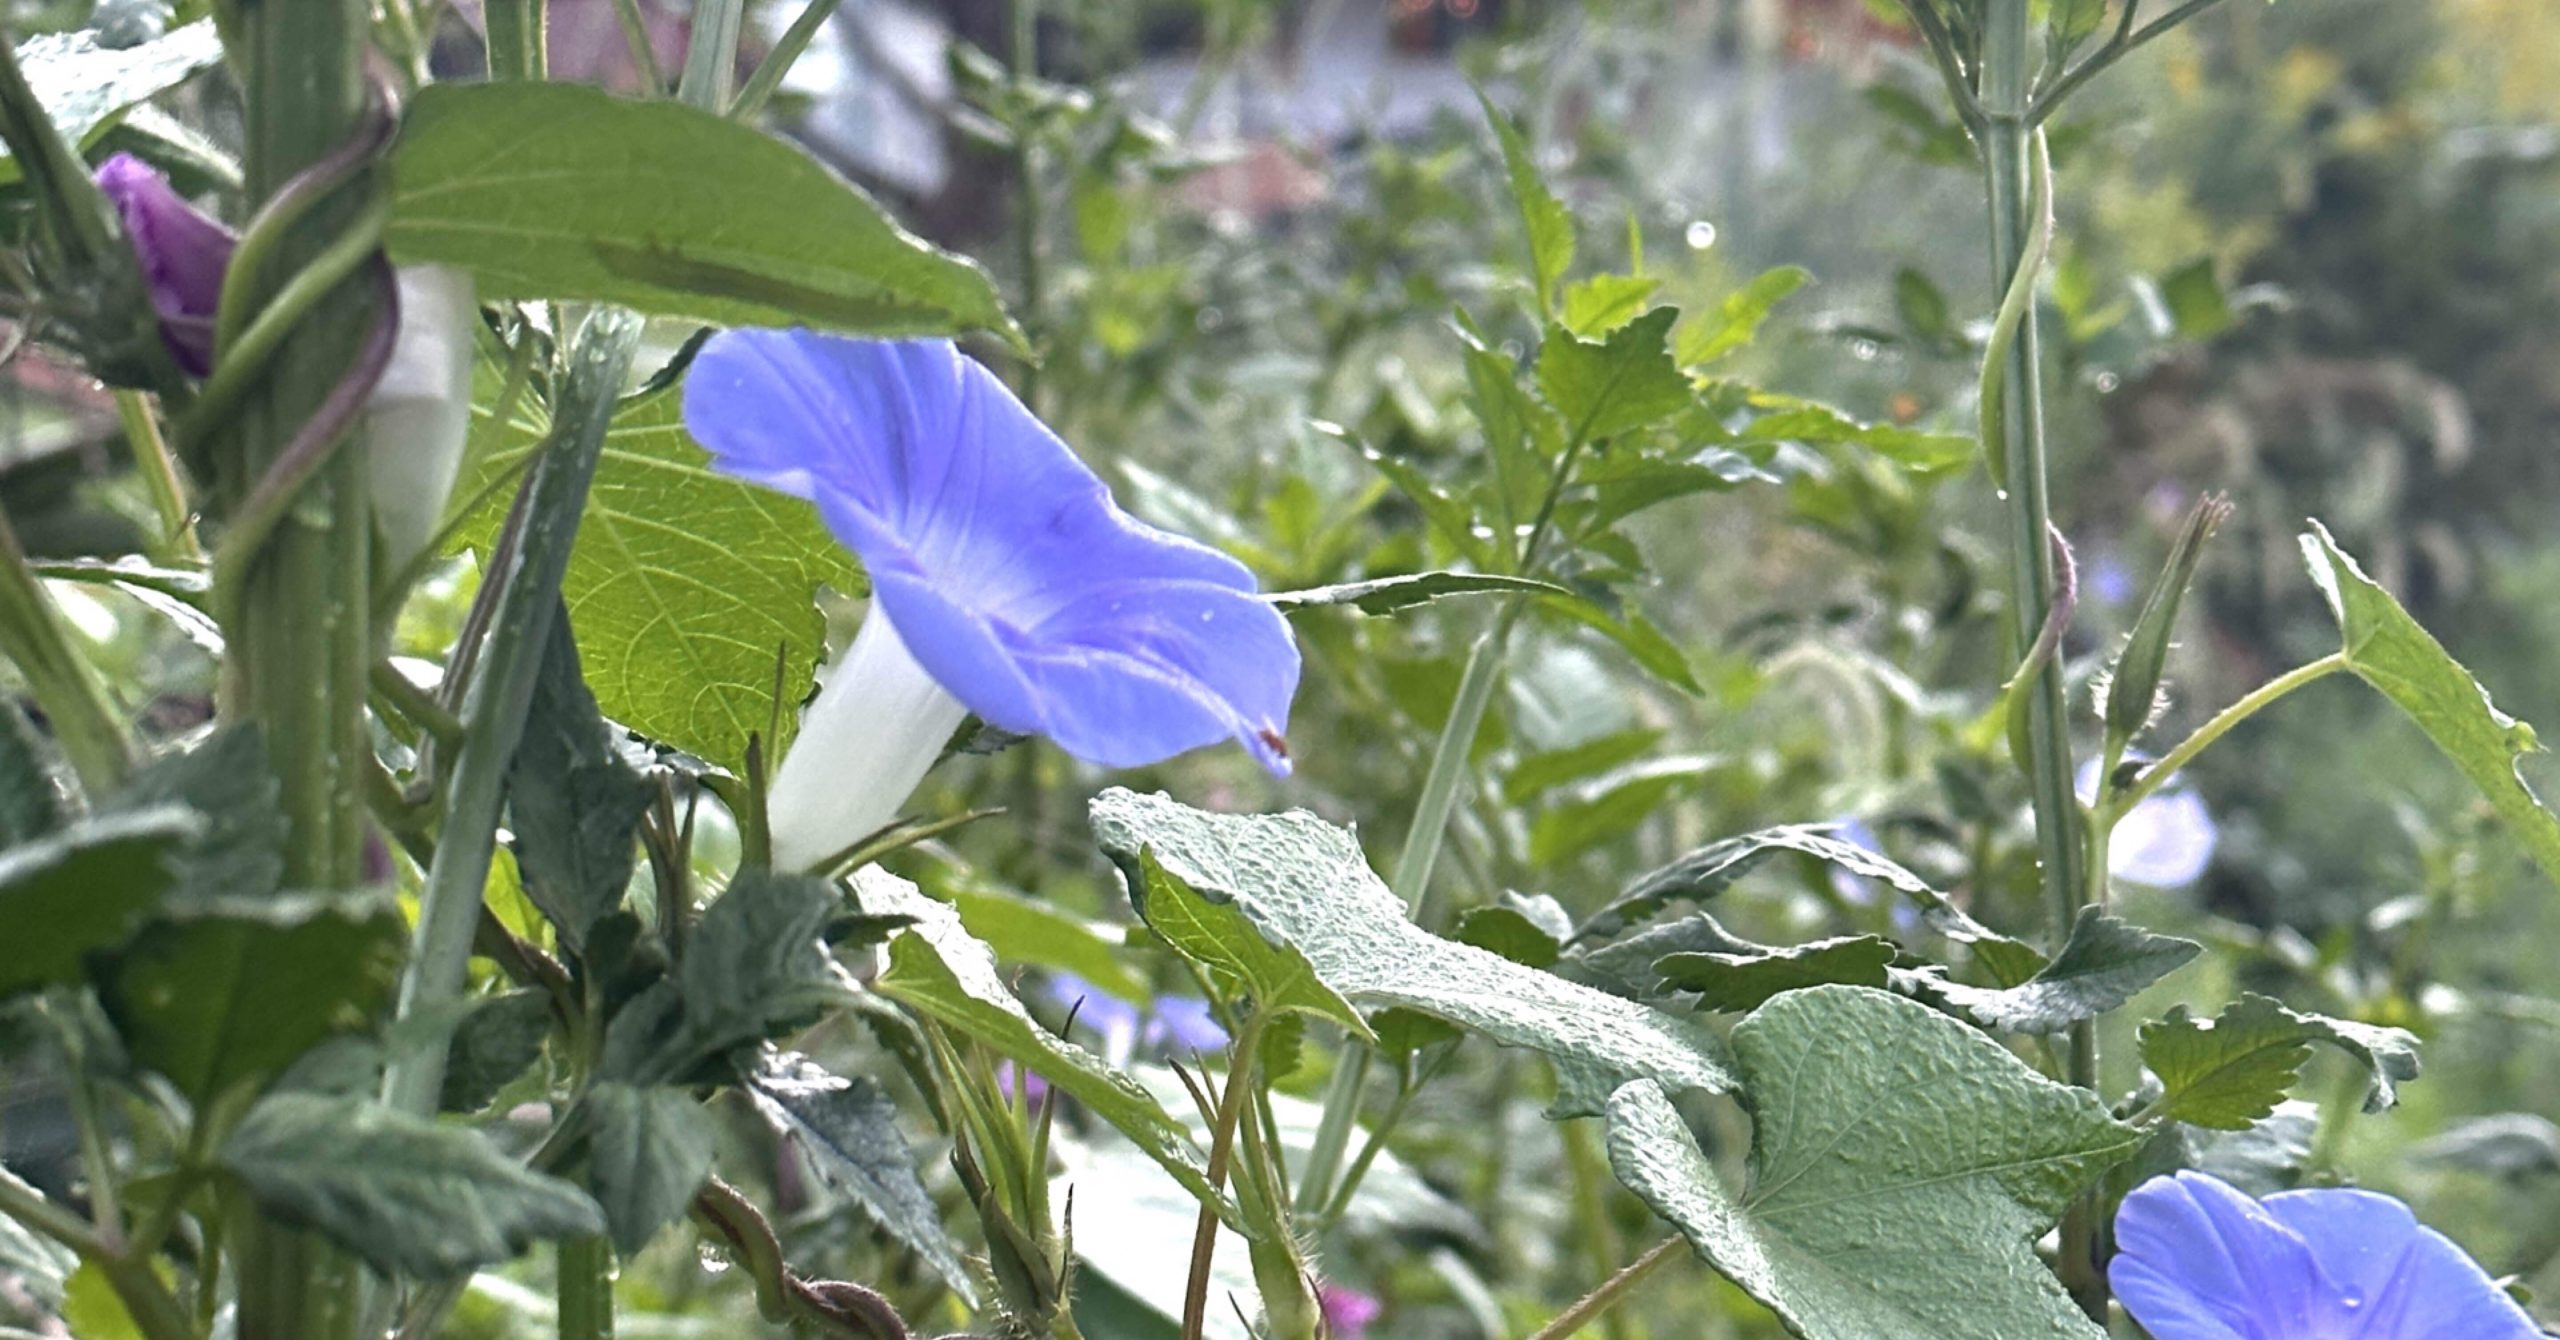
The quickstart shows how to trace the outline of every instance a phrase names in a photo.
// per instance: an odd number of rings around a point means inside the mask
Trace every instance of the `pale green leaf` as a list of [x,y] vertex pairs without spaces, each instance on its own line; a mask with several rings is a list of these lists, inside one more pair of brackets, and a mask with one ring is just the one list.
[[2048,1081],[1992,1040],[1962,1024],[1888,993],[1852,986],[1819,986],[1780,995],[1736,1026],[1731,1043],[1751,1104],[1755,1134],[1745,1195],[1729,1194],[1659,1085],[1642,1080],[1624,1085],[1609,1101],[1611,1161],[1621,1180],[1682,1231],[1698,1254],[1807,1340],[2101,1340],[2106,1332],[2087,1321],[2036,1254],[2035,1244],[2079,1191],[2141,1143],[2140,1133],[2111,1119],[2093,1094]]
[[1507,575],[1446,571],[1433,571],[1268,594],[1265,599],[1284,611],[1347,605],[1368,615],[1382,615],[1452,596],[1478,594],[1569,594],[1566,589],[1544,581]]
[[2273,1111],[2297,1080],[2314,1043],[2326,1043],[2344,1051],[2368,1071],[2366,1111],[2381,1111],[2397,1103],[2397,1085],[2417,1077],[2420,1067],[2416,1038],[2403,1030],[2295,1012],[2266,995],[2244,994],[2211,1020],[2195,1020],[2182,1005],[2140,1030],[2142,1060],[2164,1087],[2157,1109],[2167,1118],[2213,1129],[2240,1130]]
[[1234,904],[1211,901],[1163,866],[1152,851],[1141,847],[1133,861],[1123,856],[1123,872],[1135,909],[1151,928],[1187,959],[1240,984],[1259,1009],[1304,1013],[1329,1020],[1365,1039],[1371,1036],[1368,1025],[1346,1000],[1319,979],[1304,954],[1287,942],[1272,943]]
[[1230,1201],[1208,1183],[1204,1156],[1179,1125],[1145,1089],[1095,1055],[1045,1029],[1010,990],[992,952],[967,932],[956,912],[875,866],[855,873],[855,897],[867,914],[914,917],[914,923],[889,941],[887,967],[875,983],[878,990],[919,1013],[1038,1074],[1124,1134],[1196,1197],[1218,1206],[1230,1223],[1241,1224]]
[[980,328],[1014,335],[990,280],[977,266],[908,235],[863,194],[800,150],[741,122],[673,100],[630,100],[570,82],[431,84],[411,101],[392,160],[393,215],[386,243],[401,263],[443,263],[470,270],[482,299],[567,299],[615,303],[646,313],[721,325],[814,326],[877,335],[938,335]]
[[510,1258],[535,1241],[603,1232],[603,1215],[583,1191],[560,1179],[536,1173],[474,1131],[416,1117],[364,1098],[281,1092],[261,1100],[228,1136],[218,1156],[221,1168],[246,1188],[262,1212],[278,1221],[312,1228],[385,1273],[446,1280]]
[[1714,313],[1694,319],[1681,329],[1675,348],[1675,359],[1682,368],[1694,368],[1715,361],[1750,343],[1776,306],[1811,280],[1810,272],[1795,266],[1781,266],[1762,273],[1722,300]]
[[1734,1083],[1720,1041],[1695,1023],[1509,961],[1492,952],[1435,936],[1408,921],[1402,904],[1377,877],[1350,833],[1303,811],[1254,816],[1220,815],[1192,809],[1165,797],[1112,788],[1092,801],[1091,817],[1100,846],[1125,866],[1146,850],[1199,894],[1228,901],[1267,939],[1295,947],[1324,984],[1357,1006],[1410,1008],[1453,1022],[1506,1045],[1525,1047],[1617,1075],[1651,1077],[1676,1090],[1728,1091]]
[[1572,262],[1576,243],[1575,230],[1569,210],[1545,184],[1519,131],[1497,107],[1479,92],[1479,102],[1498,139],[1510,188],[1525,225],[1531,263],[1530,272],[1543,311]]
[[[820,586],[858,595],[868,590],[854,559],[825,529],[811,504],[715,474],[707,453],[683,430],[678,395],[662,391],[624,406],[608,433],[562,588],[588,685],[606,716],[646,736],[732,769],[741,768],[748,737],[775,731],[764,743],[768,762],[779,757],[797,725],[793,704],[809,684],[824,643],[825,624],[813,601]],[[549,427],[528,396],[504,425],[493,422],[496,379],[483,376],[471,455],[456,495],[468,510],[458,520],[462,541],[484,558],[506,512],[512,481]],[[778,656],[784,706],[774,704]]]
[[2471,780],[2548,875],[2560,881],[2560,820],[2537,797],[2517,769],[2521,756],[2539,748],[2533,728],[2498,711],[2485,690],[2403,607],[2338,547],[2327,530],[2315,521],[2301,543],[2314,579],[2327,598],[2339,623],[2348,667],[2400,707]]
[[1692,386],[1673,359],[1665,342],[1677,310],[1660,306],[1617,329],[1600,342],[1584,340],[1559,327],[1550,328],[1538,354],[1536,369],[1540,392],[1563,419],[1566,443],[1590,443],[1657,423],[1686,408],[1693,400]]
[[1756,947],[1752,952],[1676,952],[1657,959],[1653,967],[1666,987],[1695,993],[1702,1008],[1728,1012],[1752,1011],[1783,992],[1827,984],[1885,987],[1896,950],[1891,942],[1876,936],[1834,938],[1781,948]]

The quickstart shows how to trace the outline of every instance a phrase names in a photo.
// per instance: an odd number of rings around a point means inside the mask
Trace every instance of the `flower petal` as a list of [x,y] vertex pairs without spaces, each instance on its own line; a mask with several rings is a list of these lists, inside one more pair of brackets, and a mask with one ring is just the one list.
[[2283,1192],[2261,1202],[2266,1213],[2301,1237],[2342,1292],[2342,1312],[2353,1321],[2353,1329],[2342,1326],[2337,1333],[2360,1340],[2429,1340],[2441,1336],[2460,1336],[2467,1340],[2532,1340],[2542,1334],[2525,1312],[2457,1244],[2421,1224],[2400,1200],[2352,1188]]
[[118,212],[120,223],[135,249],[165,341],[182,370],[199,377],[210,371],[214,352],[214,327],[224,275],[238,239],[224,225],[188,204],[161,173],[130,153],[117,153],[98,168],[95,180]]
[[701,350],[685,386],[686,423],[725,472],[815,501],[832,529],[871,570],[876,597],[904,632],[917,660],[974,712],[1006,730],[1046,733],[1076,756],[1111,766],[1139,766],[1228,736],[1239,740],[1275,773],[1288,770],[1282,734],[1300,660],[1285,620],[1256,596],[1252,574],[1228,555],[1142,524],[1116,507],[1103,484],[987,370],[942,341],[870,342],[792,331],[740,330],[717,335]]
[[2129,1313],[2157,1340],[2293,1340],[2306,1334],[2329,1287],[2308,1245],[2249,1198],[2216,1179],[2189,1171],[2147,1183],[2126,1197],[2115,1221],[2119,1253],[2110,1266],[2110,1282]]

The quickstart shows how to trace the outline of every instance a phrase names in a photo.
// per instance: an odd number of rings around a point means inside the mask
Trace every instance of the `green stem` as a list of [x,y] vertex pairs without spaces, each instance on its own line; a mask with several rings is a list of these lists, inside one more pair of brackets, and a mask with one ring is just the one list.
[[[1474,742],[1490,704],[1507,640],[1523,606],[1514,601],[1474,646],[1464,668],[1452,708],[1434,748],[1413,819],[1389,883],[1419,920],[1426,906],[1428,882],[1443,845]],[[1298,1185],[1296,1204],[1301,1214],[1314,1215],[1349,1190],[1334,1187],[1371,1064],[1371,1052],[1355,1045],[1336,1071]]]
[[639,8],[639,0],[613,0],[612,6],[636,72],[647,95],[653,98],[663,96],[667,90],[665,74],[657,59],[646,21]]
[[2193,17],[2219,4],[2222,0],[2189,0],[2137,32],[2130,30],[2134,0],[2127,0],[2122,23],[2113,37],[2097,51],[2057,81],[2036,99],[2029,114],[2030,123],[2040,124],[2051,117],[2077,89],[2117,61]]
[[810,0],[801,13],[776,41],[755,69],[731,106],[729,115],[742,120],[753,116],[762,109],[820,28],[839,7],[841,0]]
[[1532,1335],[1528,1340],[1565,1340],[1607,1312],[1626,1297],[1654,1271],[1667,1261],[1674,1258],[1686,1244],[1682,1237],[1675,1235],[1658,1244],[1636,1260],[1620,1270]]
[[[2014,302],[2016,285],[2029,273],[2051,198],[2038,208],[2037,144],[2028,117],[2034,54],[2029,0],[1988,0],[1979,73],[1986,124],[1982,142],[1989,199],[1992,272],[2004,299],[2007,347],[1994,346],[1985,356],[2007,360],[1983,379],[1995,402],[1981,406],[2007,512],[2012,634],[2019,649],[2034,646],[2046,626],[2054,583],[2038,321],[2033,302]],[[2062,667],[2057,656],[2036,675],[2028,702],[2028,769],[2042,885],[2056,942],[2074,921],[2088,889],[2080,867],[2086,854],[2074,793]],[[2095,1205],[2085,1196],[2067,1212],[2062,1228],[2060,1275],[2085,1312],[2103,1320],[2107,1293],[2095,1257]],[[2094,1088],[2099,1074],[2095,1027],[2084,1021],[2070,1031],[2068,1077],[2074,1084]]]
[[119,416],[136,469],[141,476],[162,524],[158,556],[200,561],[205,557],[193,528],[193,519],[176,463],[148,399],[139,391],[117,390],[115,397]]
[[2156,791],[2221,736],[2262,709],[2301,687],[2351,667],[2346,653],[2342,650],[2301,666],[2267,682],[2225,708],[2147,768],[2108,806],[2108,819],[2121,817]]
[[613,1340],[615,1319],[613,1295],[614,1253],[611,1243],[602,1236],[588,1235],[563,1240],[556,1247],[557,1334],[561,1340]]
[[[1261,1001],[1256,1001],[1231,1050],[1232,1060],[1215,1117],[1206,1175],[1212,1193],[1223,1188],[1234,1146],[1236,1131],[1243,1108],[1253,1088],[1255,1063],[1269,1012]],[[1182,1323],[1181,1340],[1201,1340],[1205,1325],[1209,1281],[1220,1220],[1215,1204],[1205,1203],[1200,1207],[1191,1256]]]
[[677,95],[686,102],[715,113],[725,110],[733,100],[736,61],[743,20],[744,0],[698,0],[693,7],[691,40]]
[[4,511],[0,513],[0,651],[18,668],[89,797],[102,800],[120,785],[132,758],[124,729],[105,687],[90,665],[74,651],[68,629],[31,569]]
[[400,1016],[406,1026],[386,1074],[385,1095],[393,1105],[420,1115],[432,1114],[441,1085],[450,1025],[440,1007],[462,989],[492,854],[505,776],[525,721],[547,642],[560,615],[559,589],[593,473],[643,326],[633,314],[605,307],[592,314],[575,342],[551,433],[526,484],[525,524],[511,564],[484,579],[503,584],[463,710],[464,735],[448,775],[446,818],[421,898],[415,946],[400,996]]
[[0,1168],[0,1214],[68,1248],[105,1277],[147,1340],[192,1340],[194,1333],[184,1310],[145,1261],[130,1255],[79,1218],[6,1170]]

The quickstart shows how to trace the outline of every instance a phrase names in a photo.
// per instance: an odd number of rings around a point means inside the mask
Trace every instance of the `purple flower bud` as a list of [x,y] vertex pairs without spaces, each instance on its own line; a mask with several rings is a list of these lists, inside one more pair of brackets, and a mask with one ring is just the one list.
[[97,170],[96,181],[118,212],[123,229],[135,248],[164,339],[181,370],[201,378],[211,370],[214,352],[214,327],[225,271],[237,243],[235,233],[188,203],[160,172],[130,154],[117,153]]
[[2156,1340],[2535,1340],[2542,1333],[2516,1303],[2454,1242],[2418,1223],[2406,1206],[2391,1197],[2352,1189],[2292,1190],[2255,1202],[2225,1183],[2200,1173],[2186,1172],[2148,1182],[2125,1198],[2115,1225],[2120,1250],[2109,1268],[2110,1283],[2128,1313]]
[[1368,1327],[1384,1311],[1380,1299],[1361,1291],[1332,1283],[1323,1283],[1318,1287],[1318,1304],[1328,1340],[1365,1340]]

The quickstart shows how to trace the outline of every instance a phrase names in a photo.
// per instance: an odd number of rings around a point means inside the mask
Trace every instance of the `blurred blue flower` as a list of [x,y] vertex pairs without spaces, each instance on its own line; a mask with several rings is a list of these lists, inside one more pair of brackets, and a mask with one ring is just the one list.
[[[2219,841],[2219,828],[2201,799],[2190,787],[2171,786],[2144,799],[2120,818],[2109,843],[2109,873],[2116,879],[2162,889],[2182,888],[2200,878],[2210,863]],[[2096,791],[2098,761],[2093,759],[2082,765],[2074,783],[2084,804],[2092,799]]]
[[2524,1311],[2452,1241],[2418,1223],[2401,1201],[2374,1193],[2344,1188],[2286,1192],[2256,1202],[2211,1176],[2184,1172],[2148,1182],[2125,1199],[2115,1224],[2119,1250],[2110,1267],[2110,1284],[2128,1312],[2156,1340],[2533,1340],[2543,1334]]
[[1242,565],[1215,550],[1135,521],[1113,502],[1105,485],[992,374],[944,341],[874,342],[796,331],[736,330],[712,337],[686,378],[683,417],[723,472],[814,502],[832,531],[863,560],[874,601],[851,650],[832,668],[771,788],[775,864],[804,868],[887,824],[967,712],[1007,731],[1047,735],[1074,756],[1110,767],[1139,766],[1231,737],[1277,775],[1289,768],[1283,733],[1301,662],[1291,632]]
[[[1829,881],[1835,893],[1845,904],[1865,908],[1876,901],[1879,891],[1875,881],[1836,864],[1829,868]],[[1862,819],[1851,817],[1839,822],[1830,835],[1839,840],[1880,856],[1888,856],[1882,846],[1880,836]],[[1898,900],[1889,908],[1888,915],[1896,929],[1909,930],[1919,924],[1918,910],[1908,902]]]
[[1113,1066],[1124,1066],[1131,1059],[1142,1035],[1139,1007],[1107,992],[1072,972],[1056,971],[1051,973],[1043,989],[1048,999],[1070,1013],[1074,1022],[1093,1029],[1102,1037],[1104,1058]]
[[1161,996],[1154,1002],[1154,1013],[1145,1030],[1144,1039],[1148,1045],[1195,1053],[1213,1053],[1225,1049],[1229,1035],[1218,1022],[1208,1002],[1197,998],[1181,996]]

